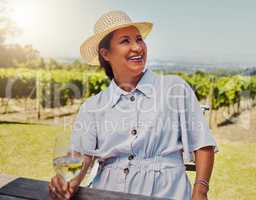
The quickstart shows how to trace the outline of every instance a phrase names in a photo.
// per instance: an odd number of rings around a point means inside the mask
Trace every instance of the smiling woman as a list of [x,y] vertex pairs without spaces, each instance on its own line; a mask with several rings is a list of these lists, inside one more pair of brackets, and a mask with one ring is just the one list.
[[[49,191],[52,199],[64,199],[64,195],[68,200],[75,192],[95,157],[99,162],[97,173],[90,184],[93,188],[137,194],[179,200],[206,200],[214,157],[214,150],[217,151],[216,144],[192,88],[182,79],[175,75],[164,76],[156,74],[146,67],[147,53],[147,47],[144,40],[151,31],[153,24],[149,22],[133,22],[127,14],[121,11],[111,11],[102,15],[95,24],[94,34],[83,43],[80,49],[82,57],[93,69],[93,65],[101,65],[108,72],[112,69],[112,73],[106,73],[111,80],[110,85],[104,90],[96,95],[87,98],[81,107],[74,123],[71,142],[72,149],[84,156],[84,168],[81,174],[69,182],[67,187],[63,187],[63,180],[58,176],[54,176],[49,184]],[[186,173],[184,163],[193,160],[193,154],[195,155],[196,169],[196,179],[192,194],[192,188]]]

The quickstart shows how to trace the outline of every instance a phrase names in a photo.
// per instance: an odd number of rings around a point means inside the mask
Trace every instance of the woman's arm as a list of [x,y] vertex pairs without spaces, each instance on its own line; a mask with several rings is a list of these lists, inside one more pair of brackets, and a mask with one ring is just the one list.
[[205,181],[209,183],[211,174],[212,172],[214,161],[214,147],[210,146],[206,146],[195,151],[196,171],[196,175],[195,182],[197,182],[194,186],[193,191],[192,200],[206,200],[207,198],[208,187],[204,184],[197,183],[203,180],[203,182]]

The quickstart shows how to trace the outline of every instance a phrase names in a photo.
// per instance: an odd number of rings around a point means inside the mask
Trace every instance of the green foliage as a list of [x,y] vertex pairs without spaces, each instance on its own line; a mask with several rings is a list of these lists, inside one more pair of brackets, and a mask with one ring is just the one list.
[[[6,89],[8,84],[12,91],[8,91],[12,98],[25,98],[23,97],[36,98],[36,81],[39,80],[41,87],[41,105],[44,107],[57,107],[65,105],[70,101],[76,98],[85,98],[98,93],[103,90],[108,86],[110,81],[102,70],[95,71],[89,70],[84,70],[72,68],[68,69],[56,69],[58,63],[53,60],[50,62],[56,66],[51,69],[43,69],[13,68],[4,69],[0,67],[0,97],[6,97],[7,93]],[[252,77],[240,76],[232,76],[218,77],[199,71],[189,75],[182,73],[176,73],[180,76],[192,86],[198,99],[201,100],[211,97],[213,110],[225,106],[230,106],[240,102],[241,98],[248,98],[255,99],[256,95],[256,76]],[[79,61],[76,61],[76,65],[79,66]]]
[[88,80],[89,86],[88,84],[89,90],[89,94],[86,96],[92,96],[90,95],[96,94],[105,89],[109,84],[109,80],[103,72],[99,73],[95,73],[90,76],[89,77],[89,82]]
[[36,98],[36,89],[35,89],[37,79],[40,83],[41,93],[41,104],[43,107],[47,107],[51,108],[56,107],[63,106],[67,104],[69,100],[71,101],[75,98],[81,98],[88,97],[92,95],[96,94],[107,87],[109,83],[107,76],[105,75],[103,71],[96,72],[86,71],[81,71],[73,69],[67,70],[60,69],[46,70],[41,69],[39,70],[23,68],[8,68],[6,69],[0,68],[0,97],[19,98]]
[[252,76],[254,77],[251,77],[250,82],[248,87],[250,92],[250,97],[254,100],[256,96],[256,76]]
[[253,85],[253,81],[256,77],[250,78],[251,77],[235,76],[233,76],[229,77],[219,77],[213,85],[212,106],[213,109],[217,109],[224,106],[230,106],[236,103],[238,103],[239,104],[242,97],[249,98],[253,98],[253,94],[255,94],[256,90],[256,89]]
[[222,107],[230,106],[236,104],[240,104],[241,98],[248,98],[255,99],[256,95],[256,76],[252,77],[242,76],[237,75],[235,76],[221,76],[223,77],[216,76],[199,71],[198,71],[193,74],[188,75],[183,73],[177,73],[177,75],[181,76],[184,80],[188,82],[193,89],[198,99],[201,100],[206,98],[210,95],[212,102],[212,109],[216,110]]
[[196,72],[188,77],[185,78],[185,79],[190,85],[193,89],[199,101],[203,99],[207,98],[208,94],[209,95],[211,87],[210,78],[208,75],[203,72],[199,71]]

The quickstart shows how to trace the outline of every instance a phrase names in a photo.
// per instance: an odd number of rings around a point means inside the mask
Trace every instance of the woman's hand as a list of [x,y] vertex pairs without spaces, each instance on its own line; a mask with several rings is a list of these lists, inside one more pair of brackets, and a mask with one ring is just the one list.
[[194,193],[192,197],[192,200],[208,200],[207,195],[208,194],[198,193]]
[[67,200],[71,198],[77,190],[81,182],[85,176],[89,167],[92,164],[93,160],[92,156],[84,155],[83,165],[79,176],[77,176],[67,183],[65,182],[63,178],[57,175],[52,178],[48,186],[49,190],[49,193],[53,200]]
[[195,184],[193,189],[192,200],[208,200],[207,196],[208,188],[207,189],[204,185],[196,184]]
[[62,177],[55,175],[51,180],[51,181],[48,186],[49,188],[49,193],[52,199],[57,200],[63,200],[63,199],[67,200],[71,198],[77,190],[81,182],[81,178],[79,176],[66,183]]

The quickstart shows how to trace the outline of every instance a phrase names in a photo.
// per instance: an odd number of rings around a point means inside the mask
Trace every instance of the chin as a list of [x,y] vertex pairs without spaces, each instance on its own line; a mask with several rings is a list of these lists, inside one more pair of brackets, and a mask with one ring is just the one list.
[[134,66],[130,67],[130,71],[137,75],[141,74],[143,71],[145,67],[145,65],[141,66],[143,65],[138,65],[140,66]]
[[145,67],[145,63],[144,62],[142,63],[135,63],[129,64],[129,68],[132,70],[138,71],[136,70],[142,70],[142,72]]

